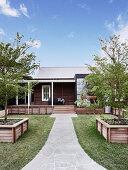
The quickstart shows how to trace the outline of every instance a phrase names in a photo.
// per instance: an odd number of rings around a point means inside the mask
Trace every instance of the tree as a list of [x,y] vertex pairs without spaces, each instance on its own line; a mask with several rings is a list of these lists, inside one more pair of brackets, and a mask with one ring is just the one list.
[[122,43],[120,40],[120,36],[118,36],[114,35],[109,38],[109,40],[105,40],[100,39],[101,47],[104,53],[104,56],[102,57],[95,55],[94,61],[96,66],[92,66],[88,65],[88,69],[92,72],[85,78],[91,88],[89,91],[94,93],[97,96],[98,102],[101,105],[110,106],[118,108],[119,114],[118,119],[119,117],[119,121],[121,117],[121,108],[123,108],[127,106],[128,90],[128,47],[127,42]]
[[8,43],[6,44],[2,42],[0,44],[0,101],[3,106],[4,104],[5,112],[5,117],[4,121],[6,124],[7,118],[7,104],[8,100],[16,96],[17,94],[22,93],[26,90],[26,87],[24,86],[20,86],[19,82],[22,82],[23,78],[28,76],[28,75],[32,74],[37,67],[37,65],[35,62],[35,60],[36,56],[32,53],[27,53],[27,51],[32,47],[25,42],[23,43],[22,44],[21,40],[23,37],[24,36],[20,36],[18,32],[16,38],[13,43],[14,44]]

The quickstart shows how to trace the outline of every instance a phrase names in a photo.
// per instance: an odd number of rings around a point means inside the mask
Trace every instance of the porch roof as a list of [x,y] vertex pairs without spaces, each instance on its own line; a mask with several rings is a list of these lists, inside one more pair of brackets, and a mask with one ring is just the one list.
[[89,71],[87,67],[83,66],[81,67],[40,67],[35,77],[33,78],[35,79],[42,80],[40,79],[44,80],[45,78],[45,80],[48,79],[64,79],[62,80],[67,79],[74,79],[76,74],[89,74]]
[[55,79],[42,79],[44,80],[40,79],[34,79],[32,80],[24,80],[20,81],[20,83],[24,83],[33,82],[46,83],[48,83],[57,82],[55,83],[59,82],[57,83],[66,82],[75,82],[75,79],[57,79],[59,80]]

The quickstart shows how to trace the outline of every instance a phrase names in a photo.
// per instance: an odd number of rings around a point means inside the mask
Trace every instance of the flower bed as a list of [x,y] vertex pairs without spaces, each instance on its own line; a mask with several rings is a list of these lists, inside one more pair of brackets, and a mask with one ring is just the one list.
[[96,121],[96,128],[100,133],[108,142],[115,143],[128,143],[128,125],[120,125],[114,124],[116,125],[111,125],[107,123],[103,120],[99,118],[97,118]]
[[[16,141],[19,137],[19,136],[23,135],[26,130],[28,130],[28,126],[29,120],[28,118],[24,118],[18,119],[20,118],[16,119],[17,118],[13,119],[15,118],[11,119],[7,119],[10,120],[15,120],[19,122],[16,123],[12,125],[0,125],[0,142],[14,142],[12,143],[16,142]],[[18,121],[19,119],[21,121]]]

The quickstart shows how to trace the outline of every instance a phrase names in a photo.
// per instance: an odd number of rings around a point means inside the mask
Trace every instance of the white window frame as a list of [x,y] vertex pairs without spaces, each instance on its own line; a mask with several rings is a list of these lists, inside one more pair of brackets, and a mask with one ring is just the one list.
[[48,101],[48,99],[44,99],[43,91],[45,91],[43,89],[47,87],[49,88],[49,99],[50,97],[50,85],[42,85],[42,101]]

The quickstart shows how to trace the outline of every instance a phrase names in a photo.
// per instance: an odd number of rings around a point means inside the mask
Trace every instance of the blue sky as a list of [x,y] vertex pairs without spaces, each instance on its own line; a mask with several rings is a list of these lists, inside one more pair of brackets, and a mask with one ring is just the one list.
[[115,33],[121,35],[121,41],[128,39],[128,0],[0,0],[0,41],[11,42],[14,38],[16,36],[16,32],[20,32],[24,37],[25,41],[29,40],[30,37],[34,39],[32,51],[34,51],[37,57],[37,63],[39,60],[42,66],[82,66],[85,64],[93,64],[93,54],[97,54],[102,55],[98,38],[100,37],[104,39]]

